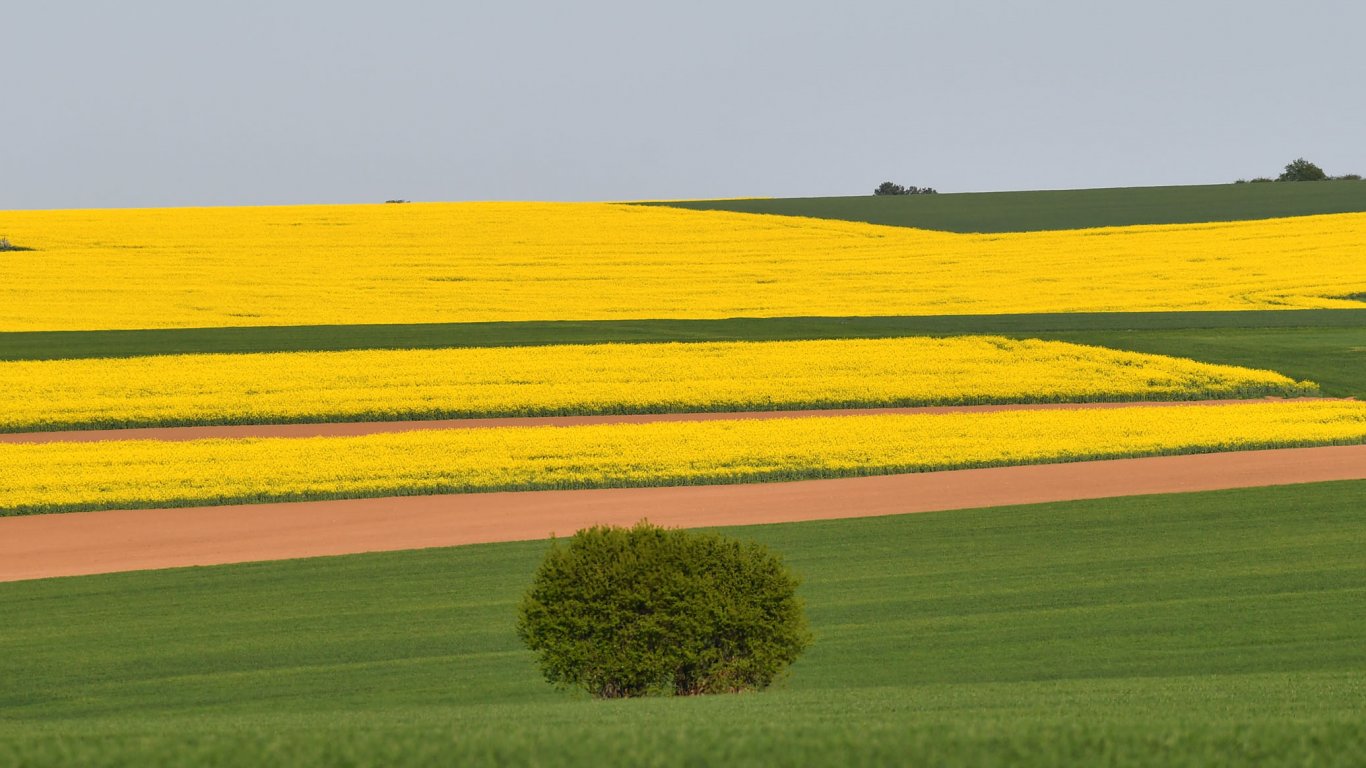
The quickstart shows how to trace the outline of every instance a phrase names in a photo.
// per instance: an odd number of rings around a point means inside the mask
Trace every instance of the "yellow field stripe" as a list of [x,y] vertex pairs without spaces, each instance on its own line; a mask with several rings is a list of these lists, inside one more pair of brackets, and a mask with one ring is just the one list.
[[1280,403],[1069,410],[657,423],[630,425],[439,430],[340,438],[209,440],[175,443],[136,441],[0,445],[0,509],[9,514],[60,510],[506,490],[751,482],[1280,446],[1366,442],[1366,403],[1351,401],[1293,401]]
[[1366,291],[1366,214],[1341,214],[1260,221],[984,235],[966,235],[816,219],[589,203],[455,203],[439,204],[5,212],[6,237],[35,250],[6,252],[0,260],[0,331],[484,321],[1027,313],[1069,311],[1215,310],[1361,307],[1345,297]]
[[757,410],[995,403],[1237,398],[1316,394],[1317,387],[1271,372],[1058,342],[984,337],[815,341],[580,345],[574,346],[170,356],[33,362],[0,362],[0,431],[191,424],[444,418],[491,416]]

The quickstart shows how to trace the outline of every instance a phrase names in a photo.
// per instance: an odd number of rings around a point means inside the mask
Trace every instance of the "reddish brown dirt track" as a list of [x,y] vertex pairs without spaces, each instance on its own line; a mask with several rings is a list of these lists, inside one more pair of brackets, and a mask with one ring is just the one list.
[[0,581],[187,566],[545,538],[596,523],[630,524],[643,517],[668,526],[736,525],[871,516],[1003,505],[1366,478],[1366,446],[1338,446],[1010,467],[847,479],[747,485],[474,494],[175,509],[74,513],[0,519]]
[[164,440],[186,440],[216,438],[348,436],[436,429],[505,427],[512,426],[570,426],[591,424],[750,419],[799,418],[826,416],[883,414],[923,414],[1017,410],[1080,409],[1134,407],[1193,406],[1276,401],[1278,397],[1252,400],[1161,401],[1021,404],[816,410],[642,414],[617,414],[586,416],[565,416],[359,422],[172,427],[14,433],[0,434],[0,443],[84,442],[139,439]]

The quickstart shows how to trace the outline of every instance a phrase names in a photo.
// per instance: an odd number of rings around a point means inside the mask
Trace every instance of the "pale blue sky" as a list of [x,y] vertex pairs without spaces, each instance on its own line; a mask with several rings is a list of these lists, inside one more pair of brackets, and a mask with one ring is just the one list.
[[864,194],[883,179],[953,191],[1209,183],[1278,172],[1286,162],[1304,155],[1332,173],[1366,172],[1366,101],[1359,96],[1365,72],[1366,3],[1248,0],[999,2],[712,2],[351,2],[299,0],[52,2],[7,3],[3,17],[0,209],[486,199],[578,200]]

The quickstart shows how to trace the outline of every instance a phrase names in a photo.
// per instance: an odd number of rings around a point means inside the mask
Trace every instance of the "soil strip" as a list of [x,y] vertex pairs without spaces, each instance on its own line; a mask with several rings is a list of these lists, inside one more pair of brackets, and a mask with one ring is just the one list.
[[1212,490],[1366,478],[1366,445],[1236,452],[993,468],[857,478],[763,484],[445,495],[213,507],[88,512],[0,518],[0,581],[422,548],[564,536],[591,524],[631,524],[645,516],[659,525],[690,527],[738,525],[859,517],[1133,495]]

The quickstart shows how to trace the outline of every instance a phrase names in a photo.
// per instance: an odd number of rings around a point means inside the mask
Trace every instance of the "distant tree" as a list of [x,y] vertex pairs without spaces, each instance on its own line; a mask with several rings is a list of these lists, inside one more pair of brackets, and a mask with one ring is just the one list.
[[1299,158],[1285,166],[1284,172],[1278,177],[1277,181],[1321,181],[1327,178],[1326,173],[1317,165],[1303,158]]
[[874,190],[874,195],[882,196],[887,195],[905,195],[928,194],[937,194],[935,189],[928,187],[904,186],[889,181],[885,181]]

